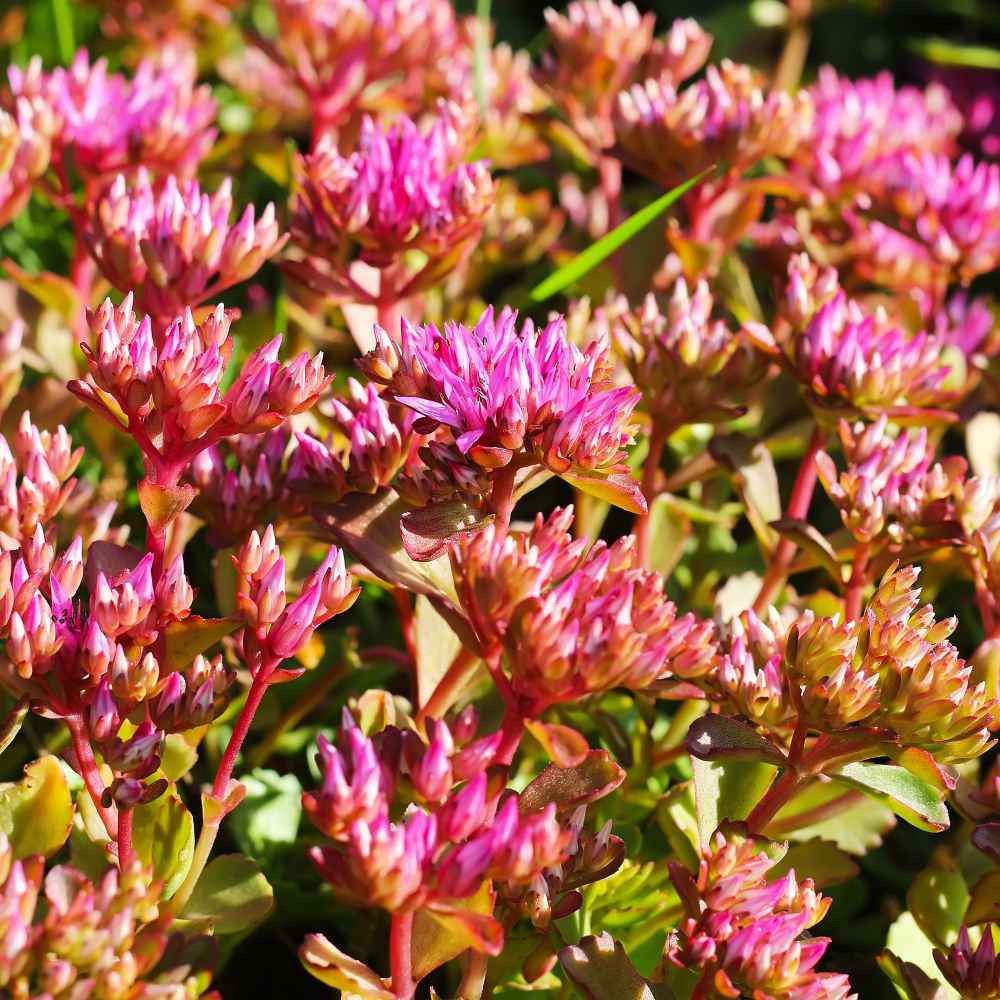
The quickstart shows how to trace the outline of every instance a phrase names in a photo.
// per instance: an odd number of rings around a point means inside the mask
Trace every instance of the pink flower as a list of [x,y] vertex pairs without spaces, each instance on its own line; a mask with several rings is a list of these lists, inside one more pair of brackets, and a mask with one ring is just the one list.
[[4,225],[20,212],[30,196],[33,182],[43,175],[49,164],[52,135],[56,128],[54,115],[46,103],[38,98],[18,97],[14,103],[12,115],[0,109],[0,225]]
[[934,84],[924,90],[908,86],[897,88],[890,73],[883,72],[874,77],[852,81],[838,75],[831,66],[820,68],[818,80],[809,91],[815,111],[811,133],[799,156],[789,165],[796,173],[806,166],[814,183],[830,197],[871,190],[880,162],[898,152],[910,150],[950,151],[962,126],[962,118],[943,87]]
[[706,168],[721,164],[740,174],[767,156],[791,157],[806,139],[812,124],[812,103],[806,91],[794,96],[782,91],[766,91],[752,67],[725,60],[718,66],[709,65],[705,77],[678,93],[668,80],[652,78],[620,94],[615,113],[615,131],[624,159],[637,170],[666,187],[672,187]]
[[171,173],[159,190],[153,186],[145,169],[140,169],[132,183],[119,174],[92,214],[86,238],[97,262],[107,279],[123,293],[134,292],[140,309],[154,316],[160,326],[229,287],[250,278],[265,261],[276,254],[286,239],[279,236],[273,205],[268,205],[258,219],[252,206],[246,207],[237,223],[231,224],[232,201],[230,180],[226,178],[214,194],[203,193],[195,180],[179,182]]
[[215,140],[215,131],[211,126],[217,110],[209,87],[195,87],[197,67],[194,53],[166,49],[158,65],[146,60],[139,64],[131,81],[120,74],[109,74],[104,58],[91,64],[87,51],[81,48],[68,69],[59,67],[45,74],[37,57],[24,70],[12,66],[7,73],[14,96],[38,97],[48,104],[60,124],[54,139],[58,156],[72,155],[73,166],[94,182],[140,166],[159,174],[192,174]]
[[[403,116],[386,129],[367,117],[363,120],[358,150],[345,157],[328,141],[302,160],[300,185],[292,207],[292,242],[307,255],[305,261],[288,264],[290,272],[309,286],[342,299],[384,302],[414,294],[435,282],[462,260],[478,239],[494,198],[494,185],[485,161],[464,162],[466,125],[457,106],[442,104],[425,131]],[[381,270],[380,286],[374,291],[361,289],[347,267],[355,259]],[[410,273],[401,257],[409,250],[419,250],[429,258],[418,272]]]
[[981,937],[978,947],[973,949],[966,926],[961,926],[957,941],[945,952],[934,950],[934,959],[946,979],[962,997],[971,1000],[996,1000],[1000,995],[1000,962],[997,958],[994,936],[998,933],[994,923],[986,923],[981,926]]
[[613,386],[607,346],[592,342],[582,351],[568,340],[564,320],[558,316],[539,330],[529,320],[518,332],[515,312],[505,308],[497,319],[489,308],[474,328],[449,322],[445,327],[404,325],[398,348],[379,328],[377,346],[360,364],[371,378],[386,385],[391,398],[421,416],[414,429],[424,433],[441,426],[463,460],[484,470],[499,469],[514,462],[520,465],[540,464],[559,474],[574,468],[605,470],[618,465],[631,438],[626,425],[640,394],[634,389]]
[[514,689],[534,711],[619,686],[637,690],[647,689],[661,682],[702,677],[711,669],[716,652],[711,623],[697,620],[691,612],[678,618],[675,606],[664,596],[662,575],[636,567],[634,541],[630,535],[607,547],[601,541],[594,545],[577,568],[561,581],[519,605],[504,638]]
[[794,1000],[848,1000],[851,988],[846,976],[815,971],[830,939],[801,936],[823,918],[831,902],[817,893],[811,880],[797,881],[794,871],[768,884],[765,877],[779,859],[756,851],[753,840],[740,840],[717,831],[704,853],[694,876],[678,862],[670,862],[670,874],[687,915],[668,938],[664,957],[676,966],[701,973],[695,994],[709,996],[779,996]]

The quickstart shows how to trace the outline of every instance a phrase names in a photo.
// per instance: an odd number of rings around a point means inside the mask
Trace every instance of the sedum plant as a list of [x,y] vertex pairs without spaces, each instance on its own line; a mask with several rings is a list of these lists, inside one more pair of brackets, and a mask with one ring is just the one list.
[[[158,0],[70,5],[30,0],[0,31],[10,56],[0,108],[0,995],[16,1000],[185,1000],[198,997],[341,995],[349,1000],[509,1000],[526,992],[561,1000],[840,1000],[898,995],[906,1000],[1000,997],[1000,436],[995,278],[1000,249],[1000,178],[976,103],[962,88],[847,75],[807,54],[824,14],[805,1],[779,5],[737,50],[688,16],[666,25],[633,2],[578,0],[543,14],[534,52],[512,49],[482,3],[471,17],[444,0]],[[36,31],[40,14],[54,19],[55,45]]]

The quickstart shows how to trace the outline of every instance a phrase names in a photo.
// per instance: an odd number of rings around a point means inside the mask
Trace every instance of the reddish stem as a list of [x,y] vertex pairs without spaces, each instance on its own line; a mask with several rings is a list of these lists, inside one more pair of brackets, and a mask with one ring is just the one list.
[[771,787],[765,795],[755,807],[747,818],[747,827],[751,833],[760,833],[777,813],[790,799],[799,786],[802,779],[795,770],[787,770],[781,776]]
[[118,819],[118,835],[117,842],[118,864],[120,869],[124,870],[133,863],[135,856],[133,845],[133,808],[121,808]]
[[[816,456],[825,444],[826,432],[817,424],[814,428],[805,454],[801,462],[785,514],[786,519],[803,520],[807,515],[817,480]],[[753,607],[759,613],[772,603],[782,590],[797,548],[794,542],[787,538],[782,538],[776,549]]]
[[412,976],[412,933],[414,916],[412,912],[393,914],[391,919],[390,942],[390,956],[392,989],[398,1000],[408,1000],[414,995],[415,987]]
[[860,616],[863,593],[868,581],[867,574],[869,555],[869,547],[867,543],[859,543],[855,549],[851,575],[845,595],[845,621],[856,621]]
[[512,461],[506,466],[498,470],[493,482],[491,503],[495,516],[498,535],[505,535],[509,527],[515,502],[515,489],[517,470],[516,464]]
[[476,656],[463,646],[455,655],[446,673],[440,680],[426,703],[419,711],[416,718],[417,725],[422,725],[429,718],[441,718],[452,706],[458,693],[466,681],[477,660]]
[[633,529],[636,540],[636,549],[638,564],[648,569],[651,521],[650,513],[656,496],[657,480],[665,444],[669,434],[668,429],[655,421],[649,440],[649,449],[643,464],[642,491],[647,503],[647,513],[636,517]]
[[101,803],[105,787],[97,765],[82,719],[78,716],[69,716],[65,720],[70,735],[81,777],[110,838],[115,841],[118,836],[118,817],[115,808],[107,808]]
[[270,662],[261,665],[254,677],[245,702],[225,750],[213,783],[213,796],[221,800],[227,792],[237,758],[258,709],[269,685],[276,663]]

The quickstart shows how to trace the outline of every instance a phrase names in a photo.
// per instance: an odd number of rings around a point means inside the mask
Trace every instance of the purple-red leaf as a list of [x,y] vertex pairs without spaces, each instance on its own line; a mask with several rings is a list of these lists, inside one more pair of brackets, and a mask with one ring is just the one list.
[[716,714],[708,714],[694,721],[689,729],[686,741],[688,752],[693,756],[707,761],[725,760],[757,761],[782,766],[785,762],[784,754],[748,724],[732,717]]
[[550,802],[554,802],[559,808],[576,806],[594,801],[612,792],[624,781],[625,772],[605,750],[590,750],[584,761],[573,767],[565,768],[552,764],[545,768],[525,789],[520,798],[520,811],[526,814],[541,810]]

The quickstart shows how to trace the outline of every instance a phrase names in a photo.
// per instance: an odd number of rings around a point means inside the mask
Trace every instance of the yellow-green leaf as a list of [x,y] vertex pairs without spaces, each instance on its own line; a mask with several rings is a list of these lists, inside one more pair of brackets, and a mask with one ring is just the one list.
[[73,817],[72,799],[66,777],[57,759],[52,756],[45,756],[26,766],[21,781],[0,785],[0,831],[8,837],[15,857],[22,858],[37,854],[51,856],[61,848],[69,836]]

